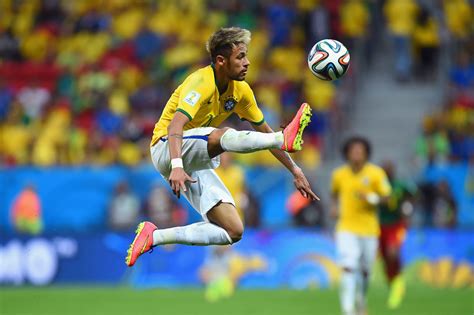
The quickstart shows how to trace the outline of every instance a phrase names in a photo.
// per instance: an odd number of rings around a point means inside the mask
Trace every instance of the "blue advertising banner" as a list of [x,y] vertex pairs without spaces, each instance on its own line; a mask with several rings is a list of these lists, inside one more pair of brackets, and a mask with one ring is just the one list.
[[[10,233],[14,231],[11,222],[12,205],[20,193],[29,185],[35,187],[41,206],[41,216],[44,226],[44,233],[95,232],[105,230],[107,219],[107,212],[116,185],[122,181],[127,182],[132,191],[144,203],[151,189],[155,185],[169,186],[150,164],[134,168],[116,166],[104,167],[82,166],[78,167],[58,167],[46,168],[26,167],[11,169],[5,169],[0,172],[0,231]],[[293,190],[292,181],[288,173],[280,169],[271,169],[256,168],[246,170],[247,184],[259,200],[261,204],[261,215],[262,223],[266,226],[278,226],[287,225],[290,221],[290,215],[284,206],[287,198]],[[183,207],[188,209],[189,221],[201,220],[201,216],[182,198],[178,201]]]
[[[136,287],[167,287],[198,286],[217,278],[225,278],[244,288],[279,288],[284,287],[298,289],[313,287],[326,288],[338,283],[339,273],[333,240],[330,234],[318,233],[310,230],[290,229],[272,232],[260,230],[248,231],[242,241],[232,246],[222,247],[165,246],[155,248],[152,253],[143,255],[132,269],[125,266],[124,260],[125,254],[133,235],[110,233],[25,238],[12,236],[0,238],[0,285],[6,285],[89,284],[130,284]],[[472,286],[474,277],[474,231],[465,231],[414,230],[409,232],[402,251],[406,277],[411,281],[437,287],[457,287]]]

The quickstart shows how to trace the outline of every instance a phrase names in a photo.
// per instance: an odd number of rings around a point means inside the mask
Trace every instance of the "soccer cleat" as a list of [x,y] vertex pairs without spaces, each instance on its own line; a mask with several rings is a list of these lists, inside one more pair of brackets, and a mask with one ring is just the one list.
[[153,232],[158,229],[153,223],[149,222],[141,222],[138,226],[136,230],[136,235],[134,239],[127,252],[127,255],[125,259],[126,264],[130,267],[133,266],[140,255],[152,249],[153,245]]
[[403,300],[406,290],[405,282],[403,276],[399,275],[393,279],[390,289],[389,297],[387,303],[388,308],[392,310],[399,308]]
[[310,119],[312,114],[310,106],[306,103],[303,103],[300,107],[298,111],[292,121],[284,128],[283,133],[284,140],[281,149],[288,152],[295,152],[301,150],[303,142],[302,136],[304,130],[311,120]]

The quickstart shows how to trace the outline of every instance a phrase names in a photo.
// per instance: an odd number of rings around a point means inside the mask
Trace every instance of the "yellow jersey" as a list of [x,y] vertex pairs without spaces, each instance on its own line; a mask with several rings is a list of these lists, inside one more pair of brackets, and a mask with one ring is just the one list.
[[354,173],[350,166],[346,165],[339,167],[333,172],[331,184],[331,192],[338,197],[339,205],[339,219],[336,228],[339,231],[345,231],[364,236],[378,236],[380,232],[378,218],[377,207],[370,204],[361,197],[361,194],[375,193],[382,197],[388,197],[391,193],[391,187],[383,169],[371,163],[367,163],[358,173]]
[[167,136],[167,129],[176,112],[178,111],[186,115],[190,121],[184,126],[184,130],[201,127],[217,127],[233,113],[237,114],[240,119],[249,121],[254,124],[259,125],[264,122],[264,117],[256,102],[253,92],[249,85],[244,81],[237,81],[231,80],[228,85],[227,90],[221,95],[218,90],[215,79],[213,66],[209,65],[194,72],[187,77],[184,81],[174,92],[168,101],[159,120],[155,125],[151,145],[152,146],[162,137]]

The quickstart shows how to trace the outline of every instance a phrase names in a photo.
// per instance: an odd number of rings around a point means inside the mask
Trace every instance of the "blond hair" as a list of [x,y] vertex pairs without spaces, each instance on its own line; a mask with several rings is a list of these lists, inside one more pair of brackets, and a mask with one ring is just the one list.
[[217,55],[222,55],[228,58],[232,54],[232,49],[237,45],[242,43],[248,46],[251,40],[251,33],[249,30],[237,27],[230,27],[228,28],[222,28],[217,31],[211,36],[206,44],[206,49],[210,56],[212,62],[215,62]]

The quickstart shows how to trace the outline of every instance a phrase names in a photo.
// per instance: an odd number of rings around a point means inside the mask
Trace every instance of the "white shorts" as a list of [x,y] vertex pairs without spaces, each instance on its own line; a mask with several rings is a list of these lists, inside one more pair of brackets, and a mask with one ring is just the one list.
[[336,246],[340,268],[348,268],[354,270],[362,270],[360,271],[370,272],[377,255],[378,241],[378,237],[371,237],[361,236],[350,232],[342,231],[336,232]]
[[[210,159],[207,146],[208,142],[208,135],[216,128],[210,127],[204,127],[202,128],[196,128],[184,131],[183,136],[182,155],[184,171],[198,182],[194,183],[186,182],[187,192],[180,192],[196,210],[200,213],[204,220],[208,221],[207,212],[220,202],[235,204],[235,203],[230,193],[214,170],[220,165],[220,160],[219,156]],[[162,138],[150,149],[152,161],[155,168],[167,181],[171,171],[171,163],[168,140],[166,138]]]

